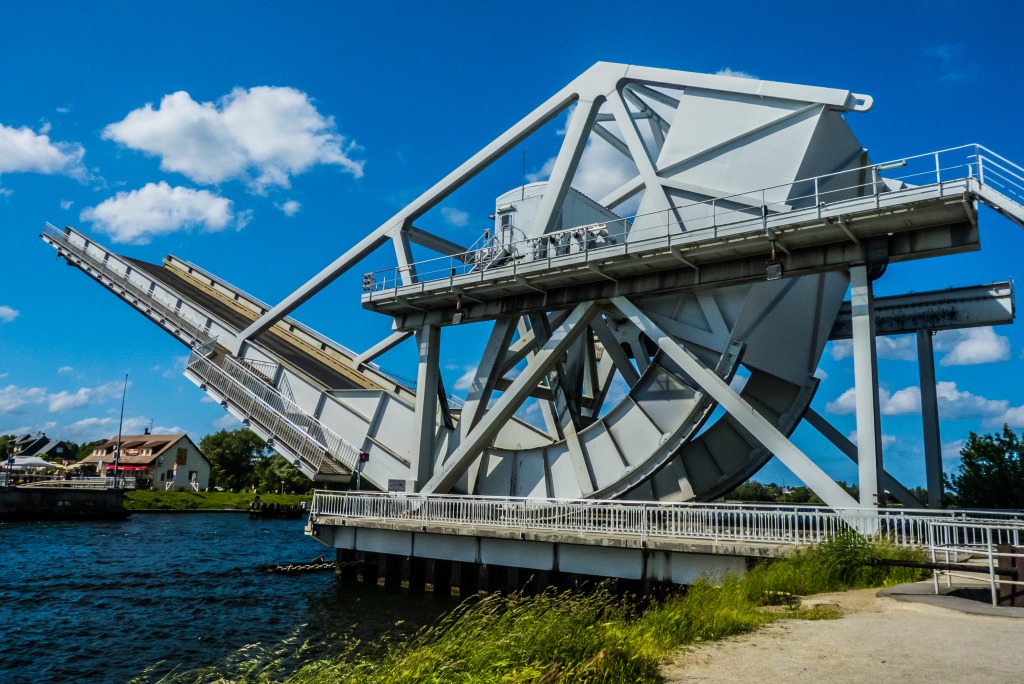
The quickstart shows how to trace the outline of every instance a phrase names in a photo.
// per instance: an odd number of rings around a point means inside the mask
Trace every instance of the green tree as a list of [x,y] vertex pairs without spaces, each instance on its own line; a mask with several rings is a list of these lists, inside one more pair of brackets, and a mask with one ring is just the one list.
[[[91,454],[98,446],[106,442],[108,440],[102,439],[92,441],[83,443],[81,445],[77,445],[77,449],[75,451],[75,460],[80,461]],[[73,443],[68,442],[69,446],[73,446]]]
[[283,486],[285,493],[305,493],[313,489],[314,483],[283,457],[278,454],[275,454],[269,458],[257,462],[254,473],[259,491],[264,492],[279,492]]
[[257,482],[256,473],[257,464],[267,459],[272,452],[256,434],[244,427],[233,431],[224,430],[205,436],[200,442],[200,449],[211,464],[210,487],[220,487],[231,490],[240,491],[248,488]]
[[8,456],[13,454],[14,444],[17,439],[16,435],[0,435],[0,458],[6,459]]
[[957,472],[949,478],[949,484],[957,505],[961,507],[1024,509],[1024,441],[1005,424],[1001,433],[981,435],[971,432],[967,443],[961,451],[961,462]]

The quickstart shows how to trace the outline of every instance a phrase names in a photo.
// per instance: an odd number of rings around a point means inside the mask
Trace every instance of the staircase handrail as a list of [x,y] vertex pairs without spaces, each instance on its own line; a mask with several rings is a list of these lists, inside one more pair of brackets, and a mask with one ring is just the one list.
[[[193,368],[199,365],[199,357],[209,363],[217,374],[274,413],[294,432],[299,434],[346,467],[353,469],[358,462],[359,450],[275,388],[271,386],[232,356],[225,354],[221,357],[221,365],[215,364],[197,347],[185,368]],[[304,427],[296,424],[288,415],[301,416],[308,425]],[[323,436],[323,440],[308,432],[312,426]]]
[[[44,223],[44,233],[76,256],[87,261],[93,266],[104,273],[112,280],[116,280],[121,287],[132,292],[135,297],[146,302],[147,306],[158,311],[162,317],[173,320],[180,328],[184,328],[195,340],[204,342],[210,339],[210,333],[201,325],[167,306],[131,282],[130,277],[121,274],[111,268],[68,239],[64,232],[49,223]],[[124,262],[114,254],[108,253],[122,263],[127,269],[131,268],[130,264]]]

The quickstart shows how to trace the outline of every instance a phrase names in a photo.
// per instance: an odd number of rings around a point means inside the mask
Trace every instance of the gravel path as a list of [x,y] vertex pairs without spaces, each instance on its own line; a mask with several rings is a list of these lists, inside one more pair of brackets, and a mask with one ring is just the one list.
[[817,603],[837,604],[843,614],[842,619],[817,621],[791,620],[776,622],[755,633],[683,650],[662,670],[668,684],[699,682],[814,682],[847,683],[891,681],[903,684],[945,682],[1024,682],[1024,620],[965,614],[930,605],[900,602],[890,598],[877,597],[875,588],[815,596]]

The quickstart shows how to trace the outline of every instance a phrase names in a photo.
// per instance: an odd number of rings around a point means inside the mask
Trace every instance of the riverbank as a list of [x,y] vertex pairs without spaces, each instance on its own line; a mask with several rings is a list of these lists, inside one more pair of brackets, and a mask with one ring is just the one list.
[[661,665],[678,648],[750,632],[780,620],[829,620],[838,614],[826,606],[803,607],[794,597],[846,588],[890,585],[922,577],[920,570],[865,565],[867,556],[917,558],[916,552],[886,544],[869,544],[851,535],[752,569],[744,577],[728,576],[718,581],[700,581],[681,592],[647,606],[600,588],[586,593],[544,593],[538,596],[495,595],[467,600],[437,623],[423,628],[412,639],[381,645],[348,643],[339,655],[324,657],[318,654],[329,644],[308,643],[303,647],[306,663],[294,670],[295,658],[273,649],[249,654],[247,659],[173,677],[168,682],[271,683],[310,684],[324,682],[359,684],[444,681],[501,682],[619,682],[653,683],[662,681]]
[[825,623],[793,620],[772,624],[757,632],[687,649],[676,656],[662,669],[666,684],[719,683],[766,681],[857,683],[866,681],[923,682],[1019,682],[1021,675],[1020,645],[1024,643],[1024,621],[976,614],[969,615],[933,605],[901,602],[878,594],[876,589],[862,589],[816,596],[816,602],[836,607],[843,619]]
[[124,502],[125,508],[132,512],[209,511],[248,511],[254,500],[258,497],[260,502],[274,504],[301,505],[304,501],[308,509],[312,499],[312,494],[297,495],[289,494],[256,494],[249,492],[234,493],[230,492],[215,492],[130,490],[125,493]]

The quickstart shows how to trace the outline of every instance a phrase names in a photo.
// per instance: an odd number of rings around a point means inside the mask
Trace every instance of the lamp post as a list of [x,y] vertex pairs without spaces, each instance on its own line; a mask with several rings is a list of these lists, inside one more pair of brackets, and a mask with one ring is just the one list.
[[121,445],[124,409],[128,378],[128,373],[126,373],[122,398],[122,403],[120,412],[119,427],[117,442],[115,446],[114,457],[114,487],[118,489],[118,469]]

